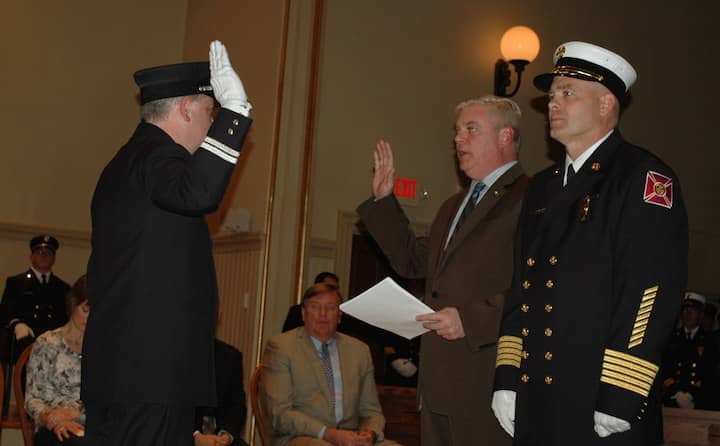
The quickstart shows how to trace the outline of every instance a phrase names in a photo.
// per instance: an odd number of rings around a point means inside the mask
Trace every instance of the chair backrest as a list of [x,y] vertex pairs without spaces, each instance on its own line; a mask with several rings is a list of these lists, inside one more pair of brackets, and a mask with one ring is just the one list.
[[25,367],[31,353],[33,345],[31,344],[25,349],[16,362],[13,375],[13,388],[15,395],[19,420],[25,446],[32,446],[33,442],[34,422],[28,416],[25,409],[25,392],[24,385]]
[[261,446],[269,446],[269,433],[267,429],[267,422],[258,398],[258,390],[261,372],[261,366],[258,366],[255,370],[250,381],[250,392],[251,406],[255,419],[256,431],[259,433]]

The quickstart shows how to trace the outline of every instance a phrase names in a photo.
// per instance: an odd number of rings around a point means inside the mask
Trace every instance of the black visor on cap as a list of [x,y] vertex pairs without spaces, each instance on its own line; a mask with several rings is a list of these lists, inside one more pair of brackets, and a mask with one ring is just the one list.
[[559,76],[571,77],[587,81],[593,81],[601,83],[606,87],[621,101],[626,95],[626,87],[623,81],[613,72],[601,66],[582,59],[567,57],[563,57],[557,61],[553,70],[549,73],[540,74],[534,78],[533,83],[540,90],[546,92],[550,89],[554,77]]
[[166,98],[204,94],[214,98],[210,80],[209,62],[191,62],[147,68],[137,71],[134,75],[135,82],[140,88],[141,104]]

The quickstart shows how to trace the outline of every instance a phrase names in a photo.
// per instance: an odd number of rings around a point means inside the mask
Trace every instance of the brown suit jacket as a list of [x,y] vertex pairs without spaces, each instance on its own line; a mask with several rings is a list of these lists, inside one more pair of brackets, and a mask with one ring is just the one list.
[[496,343],[505,291],[510,287],[513,263],[513,238],[523,196],[528,180],[519,164],[515,164],[489,188],[472,213],[453,237],[446,249],[443,248],[452,221],[467,192],[462,190],[445,201],[437,213],[428,236],[416,237],[410,228],[408,220],[394,196],[375,201],[371,198],[359,206],[357,211],[368,230],[385,254],[398,274],[411,278],[426,277],[425,303],[437,310],[446,307],[457,307],[467,337],[450,342],[431,332],[423,336],[421,350],[420,390],[424,406],[434,412],[455,416],[478,417],[492,424],[494,430],[497,426],[490,409]]
[[271,446],[285,446],[293,437],[304,436],[315,437],[323,426],[354,430],[373,430],[381,439],[385,423],[377,393],[371,356],[367,345],[354,338],[340,333],[336,334],[343,387],[343,419],[337,424],[330,403],[330,391],[322,367],[322,363],[312,342],[304,327],[300,327],[272,337],[268,342],[263,356],[261,377],[259,387],[260,401],[269,420]]

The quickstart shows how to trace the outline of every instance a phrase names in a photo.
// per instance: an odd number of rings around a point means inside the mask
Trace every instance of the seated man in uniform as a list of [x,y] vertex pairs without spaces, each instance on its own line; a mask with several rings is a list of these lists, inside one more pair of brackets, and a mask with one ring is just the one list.
[[681,326],[674,331],[668,345],[663,364],[663,402],[665,406],[672,407],[706,409],[715,409],[716,404],[714,395],[717,384],[715,374],[718,363],[717,347],[711,333],[704,330],[701,326],[706,299],[699,293],[687,292],[681,312]]
[[32,343],[36,337],[49,330],[57,328],[65,324],[68,320],[65,310],[65,298],[70,286],[51,272],[55,261],[59,243],[54,237],[47,235],[40,235],[30,240],[30,253],[31,268],[23,273],[8,278],[0,306],[0,324],[9,330],[15,343],[13,349],[13,362],[26,347]]
[[304,326],[272,337],[267,344],[263,357],[259,390],[259,400],[268,419],[271,446],[300,446],[345,445],[370,446],[376,444],[389,445],[394,443],[383,439],[384,418],[378,399],[371,356],[367,346],[355,338],[336,332],[341,316],[340,305],[341,297],[336,286],[320,282],[307,289],[302,298],[302,312]]

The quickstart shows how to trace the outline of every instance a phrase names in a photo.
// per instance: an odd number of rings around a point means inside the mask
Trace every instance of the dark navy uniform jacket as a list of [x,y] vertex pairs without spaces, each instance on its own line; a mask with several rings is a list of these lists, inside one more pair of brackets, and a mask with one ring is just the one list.
[[193,156],[157,126],[142,121],[129,141],[106,166],[97,184],[92,203],[92,251],[88,266],[88,293],[91,310],[85,334],[82,361],[82,400],[87,403],[112,404],[148,403],[214,406],[216,401],[213,351],[214,329],[216,322],[217,288],[209,231],[204,216],[217,208],[223,196],[251,121],[229,110],[221,109],[200,148]]
[[690,393],[693,397],[694,407],[698,409],[715,410],[718,404],[717,385],[718,347],[712,334],[699,328],[692,339],[687,339],[684,327],[676,329],[670,339],[664,359],[662,370],[664,393],[664,402],[666,406],[677,407],[677,403],[671,397],[679,391]]
[[27,324],[34,332],[36,337],[44,332],[64,325],[68,320],[65,303],[66,294],[69,290],[69,285],[54,274],[51,274],[47,284],[43,285],[38,280],[31,268],[30,269],[26,272],[8,278],[0,306],[0,325],[12,328],[17,323],[21,322]]
[[[657,377],[662,355],[683,300],[686,287],[688,238],[687,217],[677,177],[669,167],[649,152],[625,142],[616,129],[594,152],[564,188],[562,167],[554,166],[535,175],[526,194],[516,238],[513,284],[503,315],[498,349],[495,390],[516,390],[515,445],[570,445],[656,445],[662,443],[662,422]],[[600,439],[593,429],[595,410],[631,422],[630,431]]]

